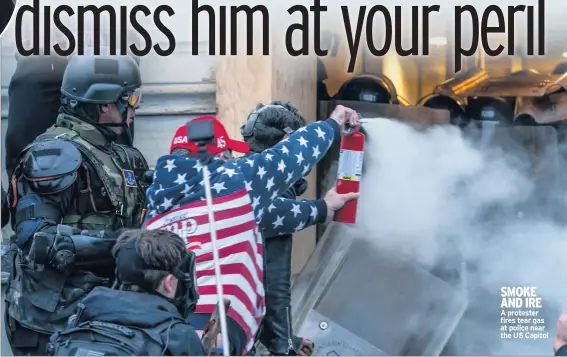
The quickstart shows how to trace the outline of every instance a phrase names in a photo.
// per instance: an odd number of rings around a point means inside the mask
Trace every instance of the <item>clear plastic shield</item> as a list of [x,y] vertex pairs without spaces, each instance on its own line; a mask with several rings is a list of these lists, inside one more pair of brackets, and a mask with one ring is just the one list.
[[[470,282],[469,306],[443,353],[447,355],[538,355],[550,353],[556,321],[563,306],[554,306],[558,296],[564,296],[565,288],[565,274],[563,269],[556,269],[556,265],[563,266],[561,262],[556,262],[557,256],[548,253],[553,249],[563,252],[565,248],[561,227],[565,227],[567,213],[565,195],[567,188],[565,162],[559,148],[556,130],[551,127],[527,127],[519,126],[507,127],[495,125],[483,125],[469,128],[463,132],[473,145],[486,153],[489,160],[504,160],[512,167],[523,175],[532,185],[526,195],[521,198],[509,197],[514,203],[500,206],[488,207],[484,210],[484,224],[498,228],[507,227],[501,222],[512,222],[514,218],[520,222],[528,222],[543,228],[537,233],[527,232],[525,236],[514,234],[514,244],[528,248],[503,250],[509,254],[500,255],[492,250],[497,250],[498,245],[494,243],[486,244],[483,255],[506,261],[512,261],[519,266],[523,264],[546,267],[541,270],[534,269],[531,275],[526,275],[525,270],[520,270],[515,277],[511,274],[507,278],[506,286],[532,285],[537,287],[545,303],[538,316],[545,320],[546,331],[550,331],[548,337],[532,340],[510,339],[502,339],[499,334],[502,324],[499,320],[501,296],[497,289],[483,290],[481,283]],[[507,239],[496,233],[485,238],[495,241]],[[531,254],[526,250],[533,246],[540,246]],[[517,182],[511,178],[508,184],[513,185]],[[506,181],[507,177],[502,176],[497,179]],[[546,252],[544,259],[539,251]],[[508,223],[508,227],[514,227],[513,223]],[[510,173],[517,178],[517,173]]]
[[[460,277],[449,282],[402,258],[381,253],[368,244],[364,237],[357,236],[344,225],[332,223],[325,232],[314,253],[292,286],[292,307],[295,332],[315,342],[315,355],[439,355],[460,319],[467,305],[464,282]],[[459,262],[455,269],[460,273]]]
[[465,130],[465,134],[476,147],[491,154],[494,160],[505,160],[535,185],[525,201],[517,208],[516,213],[520,213],[523,218],[551,218],[555,221],[562,224],[566,223],[567,213],[565,194],[567,190],[567,183],[565,179],[566,169],[565,160],[560,150],[557,133],[553,127],[547,126],[499,126],[491,123],[482,126]]

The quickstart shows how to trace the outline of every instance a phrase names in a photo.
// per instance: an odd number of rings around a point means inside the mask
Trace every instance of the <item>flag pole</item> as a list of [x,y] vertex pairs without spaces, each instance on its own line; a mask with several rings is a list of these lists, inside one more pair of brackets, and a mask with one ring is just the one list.
[[210,179],[210,173],[208,169],[208,164],[210,164],[213,158],[211,154],[206,149],[206,145],[214,142],[214,129],[212,121],[194,122],[190,121],[187,125],[187,136],[190,141],[196,142],[199,148],[197,154],[199,162],[202,167],[205,195],[208,212],[208,216],[213,257],[216,282],[218,305],[218,310],[220,319],[221,335],[223,347],[223,356],[230,356],[230,348],[228,338],[228,331],[226,317],[226,309],[224,299],[222,280],[222,275],[220,267],[220,261],[217,244],[217,236],[212,198]]
[[205,185],[205,193],[208,210],[208,216],[209,220],[212,249],[216,279],[217,294],[221,329],[221,335],[223,347],[223,356],[230,356],[229,349],[228,334],[227,330],[226,313],[223,290],[222,279],[222,275],[220,267],[220,260],[217,245],[217,234],[215,224],[210,181],[208,167],[203,164],[203,177]]

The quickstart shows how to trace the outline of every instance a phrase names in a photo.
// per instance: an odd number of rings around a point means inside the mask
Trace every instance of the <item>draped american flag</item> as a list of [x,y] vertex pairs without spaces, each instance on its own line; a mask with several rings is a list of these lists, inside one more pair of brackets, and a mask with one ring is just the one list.
[[[322,201],[313,201],[307,205],[277,197],[308,172],[329,149],[339,129],[333,119],[327,121],[314,123],[300,129],[272,148],[261,153],[225,162],[217,158],[208,165],[213,199],[213,206],[221,267],[223,292],[231,301],[231,306],[227,313],[245,332],[248,339],[245,354],[252,348],[255,335],[265,314],[265,305],[263,281],[263,243],[261,234],[268,237],[296,232],[317,221],[325,214],[326,207]],[[193,157],[166,155],[157,160],[153,183],[148,190],[148,219],[145,223],[146,229],[166,229],[174,232],[186,240],[188,248],[196,253],[197,284],[200,297],[195,313],[212,313],[218,300],[214,270],[208,213],[205,197],[202,165]]]

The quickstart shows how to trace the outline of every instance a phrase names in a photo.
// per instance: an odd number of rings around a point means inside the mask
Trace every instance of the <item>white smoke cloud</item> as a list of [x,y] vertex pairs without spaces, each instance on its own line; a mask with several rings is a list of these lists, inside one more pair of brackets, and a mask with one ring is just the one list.
[[[467,281],[469,291],[483,291],[495,297],[481,302],[471,302],[479,309],[486,304],[486,314],[480,314],[458,329],[454,337],[456,354],[518,355],[529,354],[551,354],[557,317],[567,301],[565,275],[566,229],[544,213],[560,209],[553,200],[541,200],[538,207],[526,203],[528,198],[541,190],[541,183],[529,175],[531,165],[501,150],[479,150],[464,138],[460,130],[454,127],[436,127],[424,132],[419,132],[400,122],[376,118],[364,127],[369,135],[365,150],[365,168],[359,204],[358,222],[355,228],[382,253],[403,256],[429,269],[442,264],[447,256],[459,254],[468,266]],[[549,340],[500,340],[499,296],[500,286],[535,286],[542,298]],[[566,199],[566,192],[562,190],[549,195]],[[468,298],[478,300],[479,295],[470,293]],[[554,181],[550,177],[545,184],[552,185]],[[539,216],[532,213],[545,212]]]

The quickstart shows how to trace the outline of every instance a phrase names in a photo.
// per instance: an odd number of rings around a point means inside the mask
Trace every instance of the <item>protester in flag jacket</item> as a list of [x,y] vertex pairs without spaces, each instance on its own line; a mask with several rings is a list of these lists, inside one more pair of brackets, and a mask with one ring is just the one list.
[[[273,201],[312,168],[328,150],[334,139],[339,137],[346,122],[357,129],[361,126],[356,111],[342,106],[337,106],[330,119],[308,125],[294,133],[272,148],[260,154],[226,161],[216,156],[208,166],[211,183],[216,222],[216,227],[224,293],[231,301],[231,306],[227,313],[231,354],[245,354],[252,348],[259,325],[265,314],[263,275],[263,246],[260,231],[267,236],[275,235],[284,230],[290,232],[301,229],[306,222],[297,223],[292,214],[274,216],[270,211]],[[217,295],[203,179],[202,167],[195,156],[166,155],[158,159],[155,169],[154,181],[148,190],[148,219],[144,226],[149,229],[168,229],[187,239],[188,249],[195,251],[198,288],[200,297],[195,314],[211,315],[217,302]],[[215,143],[210,145],[208,151],[233,149],[235,142],[215,124]],[[330,207],[318,207],[313,216],[343,207],[347,197],[338,196]]]
[[[286,355],[290,354],[311,355],[314,347],[311,341],[295,336],[289,326],[291,319],[291,301],[290,290],[292,237],[291,233],[268,237],[264,237],[266,246],[264,248],[265,268],[266,314],[263,320],[260,339],[273,355]],[[261,106],[251,114],[248,122],[252,122],[258,112],[258,124],[253,128],[254,135],[246,138],[250,144],[236,141],[230,141],[231,148],[248,156],[262,151],[275,145],[291,132],[305,126],[306,122],[291,105],[275,102],[271,105]],[[270,211],[275,217],[292,212],[297,222],[307,222],[303,228],[307,228],[315,224],[324,223],[332,212],[327,209],[327,214],[318,214],[313,217],[312,212],[322,205],[326,208],[326,203],[313,200],[295,200],[307,190],[307,181],[303,177],[277,199],[272,202]],[[194,120],[212,120],[218,129],[216,144],[209,147],[209,153],[225,159],[232,158],[232,149],[227,150],[226,130],[213,116],[198,117]],[[187,138],[187,125],[178,128],[172,140],[170,153],[180,155],[193,155],[197,149]],[[207,322],[195,315],[191,318],[195,325],[203,325]],[[325,200],[332,199],[332,194],[327,194]],[[292,225],[294,231],[298,228]]]
[[[328,219],[330,213],[327,209],[326,202],[321,202],[324,200],[302,200],[298,201],[294,198],[303,194],[307,188],[307,181],[302,178],[276,199],[272,201],[265,214],[267,216],[266,220],[275,220],[278,215],[293,213],[294,219],[299,223],[304,222],[298,227],[298,225],[282,227],[278,230],[278,234],[290,234],[309,227],[316,224],[323,223]],[[215,145],[211,145],[207,148],[209,153],[222,159],[227,160],[232,159],[232,150],[249,156],[254,154],[247,143],[229,139],[229,142],[225,141],[228,135],[222,123],[212,116],[202,116],[192,120],[212,120],[217,131]],[[192,143],[188,141],[187,134],[187,126],[183,125],[178,128],[172,141],[170,149],[170,153],[176,155],[194,155],[198,148]],[[248,187],[251,183],[247,183],[247,191],[253,189]],[[303,121],[303,125],[297,126],[297,129],[306,124]]]

